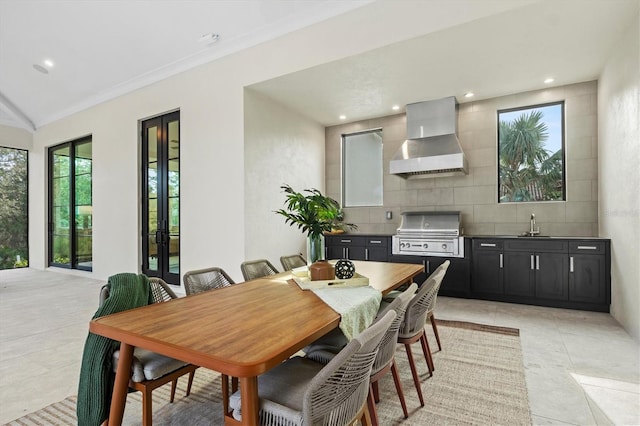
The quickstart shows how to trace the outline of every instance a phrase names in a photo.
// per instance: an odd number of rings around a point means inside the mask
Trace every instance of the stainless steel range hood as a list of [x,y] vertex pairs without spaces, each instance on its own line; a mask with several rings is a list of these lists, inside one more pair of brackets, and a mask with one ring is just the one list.
[[406,105],[407,139],[396,153],[390,163],[390,173],[406,178],[440,177],[467,174],[468,170],[467,162],[457,137],[457,102],[454,96],[441,99],[410,104]]

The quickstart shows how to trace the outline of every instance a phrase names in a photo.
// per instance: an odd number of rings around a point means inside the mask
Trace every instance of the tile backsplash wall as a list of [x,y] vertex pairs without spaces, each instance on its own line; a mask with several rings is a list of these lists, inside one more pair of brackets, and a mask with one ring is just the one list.
[[[401,212],[421,210],[453,210],[462,212],[462,224],[465,235],[509,235],[520,234],[528,230],[530,214],[534,213],[542,235],[563,236],[598,236],[597,163],[597,82],[593,81],[460,104],[458,112],[458,137],[469,164],[469,174],[464,176],[430,178],[407,180],[388,173],[389,162],[406,138],[405,114],[398,114],[326,128],[326,194],[341,201],[341,135],[376,128],[383,129],[384,207],[344,208],[346,221],[358,224],[357,233],[372,233],[393,234],[398,226]],[[541,104],[565,100],[566,201],[497,204],[497,110]],[[386,211],[392,211],[392,219],[386,220]]]

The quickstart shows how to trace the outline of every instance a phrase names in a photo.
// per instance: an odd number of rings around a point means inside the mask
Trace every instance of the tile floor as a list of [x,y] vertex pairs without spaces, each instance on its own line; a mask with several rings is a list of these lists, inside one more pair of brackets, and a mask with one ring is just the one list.
[[[640,347],[609,314],[440,297],[437,303],[436,318],[458,320],[520,328],[526,378],[533,423],[541,425],[636,425],[640,424]],[[76,393],[80,360],[88,328],[88,322],[97,307],[99,289],[104,282],[58,272],[21,269],[0,272],[0,425]]]

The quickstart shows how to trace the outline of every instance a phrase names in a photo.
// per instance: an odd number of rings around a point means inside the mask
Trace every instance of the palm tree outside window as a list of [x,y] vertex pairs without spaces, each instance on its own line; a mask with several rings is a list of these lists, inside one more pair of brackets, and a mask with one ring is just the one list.
[[565,182],[564,127],[564,102],[555,103],[498,111],[498,155],[499,167],[498,198],[500,203],[517,202],[562,201],[566,199]]

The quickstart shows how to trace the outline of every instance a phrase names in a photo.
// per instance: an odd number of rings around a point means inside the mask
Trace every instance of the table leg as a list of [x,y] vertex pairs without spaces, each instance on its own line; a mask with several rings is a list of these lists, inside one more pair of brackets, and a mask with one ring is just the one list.
[[259,418],[259,402],[257,382],[257,377],[242,377],[240,380],[241,402],[242,412],[242,425],[257,425]]
[[109,426],[120,426],[122,423],[129,383],[131,373],[131,367],[134,347],[125,343],[121,343],[119,357],[110,409],[109,422]]

